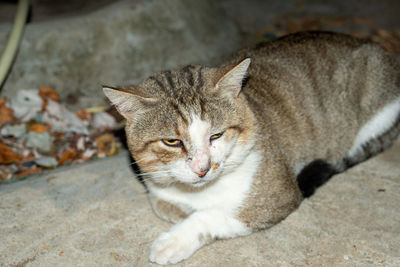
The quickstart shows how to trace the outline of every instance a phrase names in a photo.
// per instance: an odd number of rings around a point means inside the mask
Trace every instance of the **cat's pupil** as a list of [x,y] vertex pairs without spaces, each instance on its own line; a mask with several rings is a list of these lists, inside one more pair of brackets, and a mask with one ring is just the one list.
[[215,134],[210,137],[210,141],[211,141],[215,140],[219,138],[224,134],[222,133],[217,133],[219,134]]
[[166,145],[168,146],[177,147],[182,145],[182,141],[178,139],[162,139],[161,141]]

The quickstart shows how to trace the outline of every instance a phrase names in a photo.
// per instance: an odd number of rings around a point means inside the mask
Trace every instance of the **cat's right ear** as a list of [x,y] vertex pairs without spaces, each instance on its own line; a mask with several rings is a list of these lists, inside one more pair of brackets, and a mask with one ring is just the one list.
[[121,115],[127,119],[133,119],[140,114],[145,112],[156,105],[159,101],[157,99],[145,96],[142,91],[139,87],[114,88],[107,86],[103,86],[103,91],[106,96],[112,103],[117,109]]
[[250,58],[246,58],[236,65],[232,65],[224,68],[219,72],[221,76],[215,86],[215,90],[219,92],[222,95],[235,98],[239,94],[242,87],[243,80],[245,79],[247,74],[247,70],[250,64],[251,60]]

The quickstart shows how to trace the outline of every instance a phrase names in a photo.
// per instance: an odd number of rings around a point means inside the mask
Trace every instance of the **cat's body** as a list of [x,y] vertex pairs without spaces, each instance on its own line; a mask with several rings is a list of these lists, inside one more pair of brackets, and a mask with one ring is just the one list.
[[[230,61],[235,64],[217,68],[189,66],[180,70],[164,72],[151,77],[137,87],[127,87],[117,90],[105,88],[105,93],[127,119],[126,133],[130,150],[144,173],[144,179],[149,191],[149,198],[157,215],[167,220],[178,223],[168,232],[161,235],[153,244],[150,255],[151,261],[163,264],[177,262],[188,257],[203,245],[217,238],[228,238],[243,235],[272,226],[283,219],[299,205],[303,195],[309,196],[315,188],[307,188],[307,183],[316,177],[309,177],[311,167],[324,168],[325,176],[340,172],[378,153],[389,146],[400,133],[400,60],[373,44],[343,35],[324,33],[300,33],[266,43],[255,49],[242,51]],[[249,78],[242,88],[242,83],[247,71]]]

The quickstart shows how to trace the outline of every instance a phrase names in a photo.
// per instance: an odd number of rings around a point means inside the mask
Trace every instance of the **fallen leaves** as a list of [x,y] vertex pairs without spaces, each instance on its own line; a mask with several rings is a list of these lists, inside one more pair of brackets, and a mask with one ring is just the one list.
[[30,167],[29,168],[15,174],[16,179],[17,178],[20,178],[25,176],[37,173],[43,170],[39,167],[35,165],[34,165]]
[[58,92],[54,89],[49,87],[43,86],[42,86],[39,91],[39,95],[42,99],[43,100],[42,109],[43,111],[46,108],[48,99],[50,99],[57,102],[60,102],[60,98]]
[[60,101],[59,95],[55,89],[43,86],[38,90],[20,90],[15,98],[11,99],[9,104],[6,99],[0,99],[0,181],[13,178],[18,178],[62,165],[84,162],[89,160],[113,155],[117,153],[121,144],[110,132],[120,126],[115,119],[101,108],[92,108],[88,111],[84,109],[74,112],[69,111]]
[[70,148],[63,150],[60,157],[58,157],[58,161],[59,165],[61,165],[69,161],[74,161],[72,160],[76,159],[77,153],[75,149],[73,148]]
[[13,120],[14,120],[13,111],[12,109],[6,106],[6,99],[4,98],[0,98],[0,126],[4,125],[4,124]]
[[38,123],[34,123],[36,124],[32,124],[29,128],[29,131],[34,131],[32,132],[40,133],[47,132],[49,129],[49,127],[44,124]]
[[7,164],[20,162],[21,158],[22,158],[21,155],[12,150],[11,148],[0,141],[0,164]]
[[79,110],[75,112],[76,116],[80,119],[84,121],[86,121],[90,120],[91,116],[90,118],[90,113],[85,110]]
[[111,156],[117,152],[116,141],[114,136],[110,134],[103,134],[95,139],[95,141],[99,157]]

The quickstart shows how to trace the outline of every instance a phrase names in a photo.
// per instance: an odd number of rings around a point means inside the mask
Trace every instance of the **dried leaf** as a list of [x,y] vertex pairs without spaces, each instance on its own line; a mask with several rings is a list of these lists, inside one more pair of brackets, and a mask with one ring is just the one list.
[[74,148],[71,148],[64,150],[61,155],[57,160],[58,160],[58,164],[61,165],[68,161],[76,159],[77,155],[77,153]]
[[0,126],[15,119],[13,115],[13,110],[10,108],[6,106],[6,99],[4,98],[0,98]]
[[48,99],[52,99],[53,101],[60,102],[60,98],[58,92],[54,89],[49,87],[43,86],[40,87],[39,93],[40,97],[44,100]]
[[19,173],[15,174],[15,177],[19,178],[25,176],[39,172],[43,169],[39,167],[38,167],[35,165],[30,168],[26,170]]
[[93,158],[93,155],[95,155],[97,151],[93,149],[87,149],[82,155],[82,160],[85,161],[89,160],[92,156]]
[[22,156],[17,153],[11,149],[11,148],[0,141],[0,164],[4,164],[17,163],[21,161],[22,157]]
[[87,111],[83,109],[84,110],[79,110],[75,112],[76,116],[82,120],[84,121],[88,121],[90,118],[90,113],[87,112]]
[[48,131],[49,129],[47,125],[39,123],[35,123],[37,124],[34,124],[29,127],[29,131],[32,131],[38,133],[42,133]]
[[85,137],[81,136],[81,138],[80,136],[76,142],[76,146],[77,150],[85,150]]
[[57,102],[60,102],[60,98],[58,92],[54,89],[49,87],[43,86],[42,85],[39,91],[39,95],[42,99],[43,101],[42,110],[45,110],[48,103],[48,101],[46,100],[50,99]]
[[61,132],[52,132],[51,135],[52,136],[57,140],[63,140],[65,138],[66,134],[67,133]]
[[58,132],[71,132],[79,134],[88,134],[89,130],[84,122],[76,116],[76,114],[67,109],[64,105],[49,99],[47,104],[46,109],[42,117],[42,121],[51,125],[53,131]]
[[0,181],[5,180],[7,180],[11,178],[12,174],[10,173],[4,173],[0,174]]
[[93,117],[92,125],[94,128],[103,129],[113,129],[117,127],[118,125],[114,117],[109,114],[110,113],[104,112],[98,112],[100,113],[95,113]]
[[117,151],[116,143],[115,138],[113,135],[109,134],[103,134],[95,139],[96,146],[97,148],[98,154],[100,157],[105,156],[110,156],[116,153]]
[[53,168],[57,166],[58,164],[58,160],[57,162],[56,158],[49,156],[45,156],[40,158],[39,158],[35,160],[35,162],[38,166],[48,168]]
[[10,100],[10,106],[13,110],[15,117],[19,119],[23,122],[26,122],[36,117],[38,113],[42,110],[43,102],[42,98],[38,95],[38,90],[32,89],[24,89],[22,90],[18,90],[15,96]]

